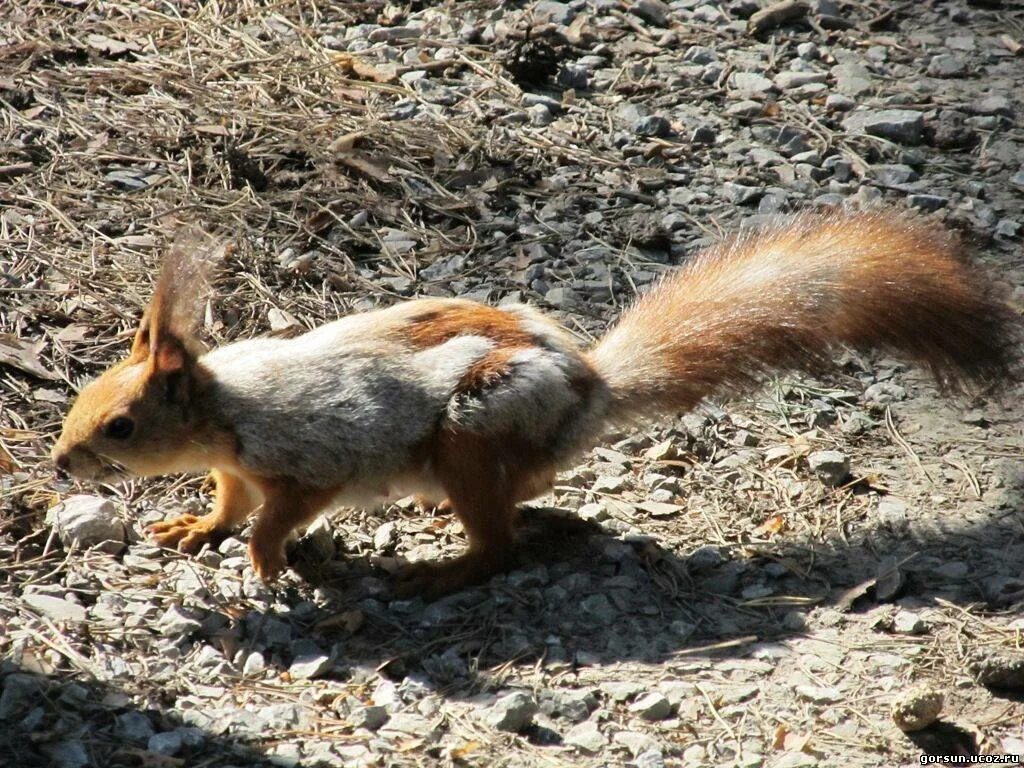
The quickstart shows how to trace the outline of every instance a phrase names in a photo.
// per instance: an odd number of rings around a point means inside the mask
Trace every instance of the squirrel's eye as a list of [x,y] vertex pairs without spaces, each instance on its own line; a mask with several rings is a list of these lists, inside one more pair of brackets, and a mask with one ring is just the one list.
[[104,428],[104,433],[107,437],[115,439],[126,439],[132,434],[135,425],[133,419],[123,416],[119,416],[108,422]]

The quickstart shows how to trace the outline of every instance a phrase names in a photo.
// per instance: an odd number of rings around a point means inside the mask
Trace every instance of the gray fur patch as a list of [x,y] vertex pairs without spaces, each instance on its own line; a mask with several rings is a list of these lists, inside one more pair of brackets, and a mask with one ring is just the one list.
[[[389,479],[408,470],[414,447],[433,433],[442,418],[447,402],[464,371],[494,345],[489,340],[467,335],[416,353],[372,339],[322,347],[304,337],[290,341],[266,339],[249,341],[215,350],[202,360],[214,373],[215,383],[211,396],[215,413],[221,414],[234,429],[240,445],[239,458],[243,465],[264,476],[290,476],[309,486],[385,487]],[[320,342],[331,336],[321,333],[312,341]]]

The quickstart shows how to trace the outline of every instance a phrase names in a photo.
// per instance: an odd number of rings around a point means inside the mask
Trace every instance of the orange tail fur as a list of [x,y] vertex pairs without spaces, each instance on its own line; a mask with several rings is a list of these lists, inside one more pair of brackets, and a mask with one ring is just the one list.
[[883,212],[805,214],[763,231],[739,236],[705,251],[638,300],[589,354],[590,362],[608,384],[613,396],[612,418],[629,418],[668,409],[687,410],[707,397],[745,389],[770,371],[823,368],[834,345],[887,348],[929,365],[941,383],[998,383],[1008,375],[1014,352],[1008,310],[990,298],[985,278],[963,258],[956,237],[929,221]]

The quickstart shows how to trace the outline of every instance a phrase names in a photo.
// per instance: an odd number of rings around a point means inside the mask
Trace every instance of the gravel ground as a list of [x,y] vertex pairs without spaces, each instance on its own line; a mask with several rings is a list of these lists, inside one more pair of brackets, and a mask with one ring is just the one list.
[[463,545],[458,524],[406,505],[340,512],[316,523],[291,551],[293,569],[273,588],[256,581],[245,557],[245,531],[192,559],[152,547],[139,534],[144,524],[208,503],[208,489],[194,477],[85,488],[54,481],[44,460],[75,387],[123,354],[176,220],[197,221],[236,240],[203,329],[210,344],[267,332],[287,334],[347,312],[422,294],[531,302],[552,311],[585,340],[600,332],[635,292],[718,234],[802,207],[889,200],[963,232],[1016,310],[1024,310],[1024,11],[1014,2],[807,2],[761,12],[757,1],[644,0],[522,4],[475,0],[440,3],[186,3],[23,0],[0,9],[0,764],[15,766],[666,766],[918,765],[918,754],[1024,754],[1024,390],[1017,384],[1001,399],[941,400],[923,372],[891,359],[844,355],[831,378],[775,380],[750,399],[715,405],[632,434],[611,435],[528,511],[517,570],[432,604],[391,599],[387,576],[402,559],[451,555]]

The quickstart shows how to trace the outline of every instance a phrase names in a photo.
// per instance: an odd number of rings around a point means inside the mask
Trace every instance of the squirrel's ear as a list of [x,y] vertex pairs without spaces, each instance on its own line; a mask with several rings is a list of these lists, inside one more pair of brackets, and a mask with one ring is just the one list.
[[134,361],[141,361],[149,356],[150,343],[149,320],[149,312],[147,311],[140,320],[140,324],[135,334],[129,358]]
[[209,273],[215,263],[223,258],[228,249],[228,243],[212,237],[196,228],[181,228],[163,259],[153,296],[145,312],[134,339],[131,357],[139,361],[150,359],[153,373],[187,372],[201,350],[194,331],[199,324],[209,287]]

